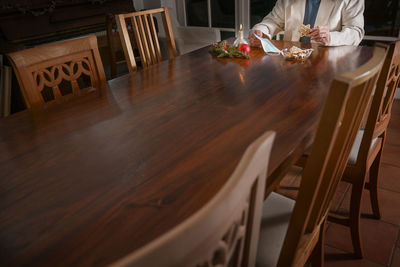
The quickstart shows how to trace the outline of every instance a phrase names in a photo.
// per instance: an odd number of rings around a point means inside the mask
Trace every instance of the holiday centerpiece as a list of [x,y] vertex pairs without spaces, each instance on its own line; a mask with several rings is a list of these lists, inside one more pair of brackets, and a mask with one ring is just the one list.
[[250,56],[249,55],[251,50],[249,45],[245,39],[243,37],[243,32],[242,25],[240,25],[240,29],[238,33],[238,37],[235,41],[233,45],[229,45],[227,41],[225,40],[219,43],[215,43],[211,46],[210,51],[210,53],[218,57],[219,58],[227,57],[232,58],[247,58],[247,60]]
[[234,58],[249,58],[250,49],[249,45],[243,44],[241,46],[237,47],[233,45],[228,45],[227,41],[223,41],[219,43],[214,43],[210,49],[210,53],[218,57],[219,58],[227,57]]

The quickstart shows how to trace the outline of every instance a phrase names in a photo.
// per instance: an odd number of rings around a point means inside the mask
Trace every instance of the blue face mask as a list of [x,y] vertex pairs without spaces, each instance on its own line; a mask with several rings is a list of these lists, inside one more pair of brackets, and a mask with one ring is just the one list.
[[263,49],[266,53],[276,53],[280,54],[282,53],[278,48],[274,46],[270,40],[266,38],[262,38],[256,35],[255,35],[261,42]]

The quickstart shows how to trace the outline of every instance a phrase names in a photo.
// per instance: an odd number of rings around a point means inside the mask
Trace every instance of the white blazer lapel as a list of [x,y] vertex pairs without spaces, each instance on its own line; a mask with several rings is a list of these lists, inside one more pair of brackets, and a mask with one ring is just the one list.
[[301,24],[303,21],[305,12],[305,8],[306,0],[295,0],[293,4],[291,4],[292,1],[290,0],[288,1],[287,1],[291,8],[290,9],[290,14],[287,14],[291,17],[287,18],[294,21],[301,21]]
[[321,26],[325,25],[328,26],[329,24],[329,20],[332,12],[333,12],[335,5],[335,0],[321,0],[320,6],[318,11],[316,20],[315,25],[316,26]]

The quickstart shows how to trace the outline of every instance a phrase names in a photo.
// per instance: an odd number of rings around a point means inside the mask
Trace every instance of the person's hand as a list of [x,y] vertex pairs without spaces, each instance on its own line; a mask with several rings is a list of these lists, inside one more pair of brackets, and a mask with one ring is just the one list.
[[251,30],[249,34],[248,40],[250,44],[250,46],[255,47],[261,47],[261,41],[257,38],[254,36],[256,35],[260,37],[263,37],[263,33],[259,30]]
[[310,34],[311,41],[312,40],[321,43],[324,45],[329,45],[331,38],[329,28],[326,26],[318,26],[311,29]]

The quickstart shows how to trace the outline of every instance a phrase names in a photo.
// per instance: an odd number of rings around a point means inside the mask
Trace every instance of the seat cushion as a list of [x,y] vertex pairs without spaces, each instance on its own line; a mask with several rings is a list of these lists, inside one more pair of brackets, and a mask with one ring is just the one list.
[[[364,132],[364,130],[359,130],[359,132],[358,132],[354,143],[350,154],[348,163],[353,165],[356,164],[357,159],[363,136]],[[374,146],[378,139],[378,137],[377,137],[373,139],[370,148],[371,148]]]
[[[363,136],[364,132],[364,131],[362,128],[357,134],[356,138],[353,145],[349,158],[348,163],[352,165],[356,164],[357,159]],[[371,148],[375,145],[378,140],[378,137],[377,137],[373,139],[370,148]],[[304,153],[307,155],[311,154],[310,153],[311,148],[310,148]]]
[[256,262],[256,266],[263,267],[276,266],[278,261],[281,250],[286,234],[293,209],[295,205],[295,201],[279,194],[275,193],[271,193],[265,201],[263,205],[263,210],[260,233],[260,237],[258,246]]

